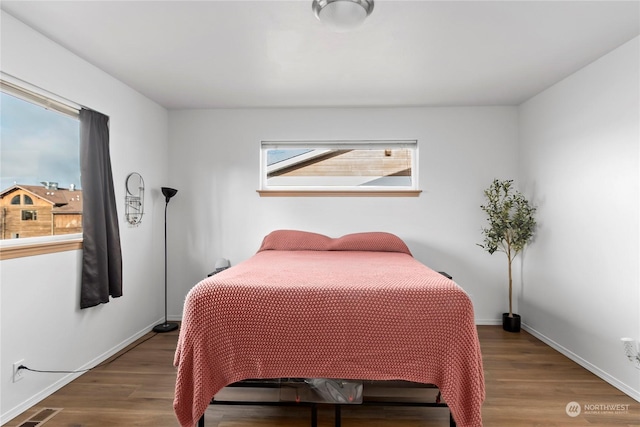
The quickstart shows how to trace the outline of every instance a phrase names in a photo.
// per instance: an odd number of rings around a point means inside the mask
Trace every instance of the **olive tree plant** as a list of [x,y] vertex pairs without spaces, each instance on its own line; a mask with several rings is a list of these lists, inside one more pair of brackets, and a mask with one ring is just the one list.
[[532,239],[536,225],[534,214],[536,210],[522,194],[513,188],[513,180],[501,180],[495,179],[492,183],[484,192],[486,203],[480,207],[486,213],[489,225],[481,230],[485,238],[482,244],[477,244],[491,254],[497,251],[505,252],[508,259],[509,309],[509,317],[513,317],[512,300],[512,263],[514,259]]

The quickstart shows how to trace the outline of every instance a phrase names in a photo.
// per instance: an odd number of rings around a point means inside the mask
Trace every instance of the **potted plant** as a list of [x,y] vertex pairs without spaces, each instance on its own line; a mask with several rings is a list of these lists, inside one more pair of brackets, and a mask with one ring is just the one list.
[[520,332],[520,316],[513,313],[512,302],[513,287],[512,272],[512,263],[514,259],[532,239],[536,223],[534,217],[535,209],[521,193],[513,188],[513,180],[502,180],[494,179],[493,183],[484,191],[486,203],[480,207],[487,215],[489,225],[483,228],[484,242],[478,245],[491,254],[497,251],[503,252],[507,255],[508,265],[509,313],[503,313],[503,329],[510,332]]

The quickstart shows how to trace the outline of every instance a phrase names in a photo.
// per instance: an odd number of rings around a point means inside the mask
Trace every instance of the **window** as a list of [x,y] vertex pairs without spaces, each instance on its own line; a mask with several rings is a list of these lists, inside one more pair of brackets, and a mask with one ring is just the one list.
[[[82,205],[80,173],[80,125],[77,107],[55,96],[3,74],[0,80],[0,137],[2,141],[0,159],[0,240],[7,240],[2,246],[3,257],[6,249],[16,246],[8,240],[20,239],[29,245],[43,242],[79,239],[81,228],[72,228],[67,224],[82,224]],[[26,205],[38,205],[38,210],[19,208]],[[67,235],[53,239],[58,233]]]
[[33,210],[22,210],[21,213],[21,219],[24,221],[33,221],[37,220],[37,211]]
[[296,195],[290,193],[335,193],[362,195],[387,195],[393,193],[397,195],[415,195],[419,193],[417,185],[417,141],[343,141],[279,142],[262,141],[261,146],[261,195]]

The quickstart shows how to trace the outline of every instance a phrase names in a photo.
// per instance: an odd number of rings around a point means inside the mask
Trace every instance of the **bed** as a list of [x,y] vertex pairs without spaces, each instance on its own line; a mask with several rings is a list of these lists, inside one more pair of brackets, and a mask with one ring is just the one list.
[[187,294],[174,363],[177,368],[174,408],[178,420],[183,427],[192,427],[202,416],[214,396],[226,386],[248,379],[301,378],[323,378],[388,381],[398,380],[437,386],[458,427],[482,426],[481,409],[485,394],[481,353],[474,320],[473,306],[467,294],[456,283],[415,260],[404,242],[393,234],[378,232],[352,234],[337,238],[297,230],[276,230],[265,237],[257,253],[246,261],[200,282]]

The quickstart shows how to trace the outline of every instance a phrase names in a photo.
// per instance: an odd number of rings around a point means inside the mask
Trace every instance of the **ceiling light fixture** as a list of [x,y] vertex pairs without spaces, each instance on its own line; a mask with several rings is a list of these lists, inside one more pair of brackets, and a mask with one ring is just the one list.
[[373,11],[374,5],[374,0],[313,0],[312,4],[312,8],[317,18],[323,23],[338,31],[348,31],[357,27],[363,23],[366,18]]

